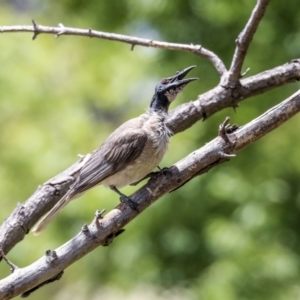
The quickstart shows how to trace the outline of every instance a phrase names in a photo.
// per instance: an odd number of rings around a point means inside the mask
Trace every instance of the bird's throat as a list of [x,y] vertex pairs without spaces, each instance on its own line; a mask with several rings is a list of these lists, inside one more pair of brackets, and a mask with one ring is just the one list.
[[162,111],[167,113],[169,108],[170,103],[165,95],[159,95],[156,93],[155,93],[152,99],[150,106],[150,110],[158,111]]

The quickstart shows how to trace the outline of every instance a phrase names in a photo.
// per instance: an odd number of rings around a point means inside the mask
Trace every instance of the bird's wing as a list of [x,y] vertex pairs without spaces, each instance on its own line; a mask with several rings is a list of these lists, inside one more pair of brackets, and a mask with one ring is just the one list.
[[147,133],[142,128],[143,120],[142,116],[139,118],[130,120],[122,125],[115,131],[111,134],[104,144],[98,149],[93,152],[90,157],[82,168],[75,182],[64,196],[56,204],[37,224],[32,231],[33,231],[35,235],[39,234],[49,223],[60,210],[69,203],[71,199],[75,197],[98,184],[107,177],[113,175],[140,155],[146,144],[147,140]]
[[121,128],[125,126],[121,126],[111,135],[101,147],[93,152],[84,166],[83,166],[75,183],[68,192],[68,198],[73,198],[76,194],[81,193],[100,183],[104,179],[114,174],[122,169],[129,163],[136,159],[140,155],[146,144],[147,140],[147,134],[142,128],[134,129],[130,127]]

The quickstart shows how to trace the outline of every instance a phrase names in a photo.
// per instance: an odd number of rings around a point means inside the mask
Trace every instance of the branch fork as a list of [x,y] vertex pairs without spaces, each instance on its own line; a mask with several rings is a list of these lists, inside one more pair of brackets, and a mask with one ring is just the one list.
[[[54,206],[56,202],[64,193],[76,178],[76,174],[87,156],[82,156],[79,161],[62,173],[53,178],[40,187],[22,208],[18,207],[7,219],[0,228],[0,255],[11,268],[14,273],[0,281],[0,299],[9,299],[20,294],[24,297],[46,284],[60,279],[63,274],[65,268],[100,245],[107,246],[119,235],[124,232],[123,227],[138,215],[135,211],[121,204],[104,216],[104,210],[96,212],[94,219],[90,225],[84,224],[80,232],[65,244],[55,250],[47,250],[43,258],[24,268],[19,269],[6,258],[5,254],[21,240],[41,215]],[[266,10],[269,0],[258,0],[256,5],[245,27],[236,40],[236,48],[229,70],[227,70],[224,63],[216,54],[200,45],[171,43],[97,31],[90,29],[82,29],[66,27],[61,23],[56,27],[50,27],[39,25],[32,19],[33,26],[0,26],[0,32],[33,32],[33,41],[40,33],[53,34],[57,37],[64,35],[77,35],[117,41],[131,45],[131,51],[137,45],[141,46],[180,51],[189,52],[205,58],[211,63],[220,76],[220,85],[200,96],[197,100],[180,106],[172,112],[168,121],[168,126],[175,133],[185,130],[201,119],[207,118],[216,112],[226,107],[236,107],[241,100],[281,85],[299,80],[300,76],[300,68],[299,59],[295,59],[289,63],[247,78],[240,79],[248,74],[249,69],[241,73],[243,63],[252,39]],[[160,174],[151,178],[146,185],[130,196],[144,210],[163,195],[180,187],[193,178],[207,172],[212,168],[234,157],[236,152],[256,141],[269,132],[279,126],[300,111],[300,90],[293,95],[261,116],[241,127],[230,125],[228,116],[219,127],[218,137],[195,151],[172,166],[168,169],[171,174]],[[34,213],[28,209],[35,207]]]

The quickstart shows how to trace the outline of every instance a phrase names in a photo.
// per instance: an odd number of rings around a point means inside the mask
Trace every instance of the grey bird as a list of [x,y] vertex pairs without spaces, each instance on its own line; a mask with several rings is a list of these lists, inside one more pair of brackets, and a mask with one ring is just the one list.
[[121,193],[118,189],[127,185],[135,183],[146,177],[154,168],[158,166],[167,150],[170,137],[172,133],[166,125],[167,114],[169,106],[188,83],[198,79],[199,78],[184,78],[189,71],[196,66],[191,66],[175,74],[174,76],[163,79],[156,87],[149,109],[143,114],[124,123],[114,131],[100,147],[92,152],[78,173],[77,178],[66,193],[56,204],[37,224],[32,230],[35,235],[39,234],[45,228],[58,212],[72,200],[88,190],[98,185],[102,185],[107,186],[120,195],[120,201],[128,204],[131,208],[136,209],[136,204],[130,198]]

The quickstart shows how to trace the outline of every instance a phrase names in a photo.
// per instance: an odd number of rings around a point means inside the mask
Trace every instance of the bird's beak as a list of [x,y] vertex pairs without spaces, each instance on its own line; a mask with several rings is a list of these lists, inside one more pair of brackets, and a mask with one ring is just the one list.
[[178,87],[186,84],[195,80],[198,80],[198,78],[188,78],[184,79],[184,78],[192,69],[196,67],[197,66],[190,66],[181,71],[177,71],[175,75],[171,77],[168,77],[167,79],[169,82],[169,87],[171,86]]

